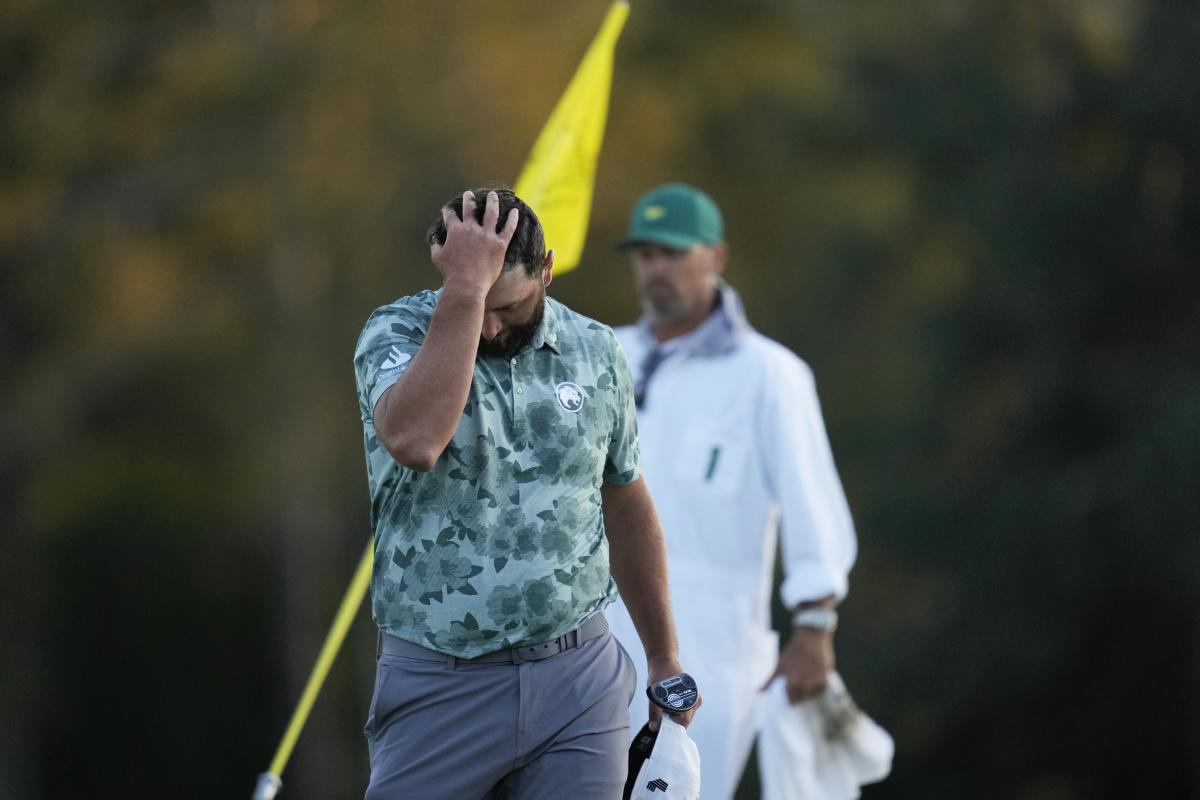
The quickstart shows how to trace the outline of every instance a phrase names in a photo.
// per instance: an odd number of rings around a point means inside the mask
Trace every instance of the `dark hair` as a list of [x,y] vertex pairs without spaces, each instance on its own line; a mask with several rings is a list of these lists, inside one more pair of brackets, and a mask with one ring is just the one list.
[[[517,228],[506,250],[503,270],[507,271],[519,264],[523,266],[527,277],[537,277],[545,263],[546,253],[545,239],[541,224],[533,210],[510,189],[502,186],[485,186],[471,190],[476,199],[474,219],[482,224],[488,192],[494,191],[498,196],[500,208],[497,223],[497,232],[503,228],[510,210],[515,207],[519,213]],[[439,214],[426,233],[426,241],[428,245],[445,243],[447,231],[439,209]],[[461,193],[442,206],[451,208],[462,220],[463,200]]]

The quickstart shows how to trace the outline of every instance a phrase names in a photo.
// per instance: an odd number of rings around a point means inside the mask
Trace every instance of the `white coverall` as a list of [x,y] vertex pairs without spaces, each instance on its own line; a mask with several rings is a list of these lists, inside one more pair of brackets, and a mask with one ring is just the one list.
[[[687,731],[700,748],[702,796],[707,800],[732,797],[754,739],[761,687],[776,668],[779,637],[771,630],[769,609],[778,531],[782,530],[784,569],[782,599],[788,609],[805,600],[846,596],[848,573],[856,556],[856,537],[844,492],[835,468],[810,369],[788,349],[749,328],[734,290],[722,283],[720,304],[697,330],[663,344],[663,356],[647,381],[642,368],[656,343],[645,322],[615,331],[645,398],[637,413],[644,473],[662,523],[667,546],[672,605],[679,638],[680,660],[697,681],[705,702]],[[618,600],[607,612],[614,631],[639,668],[639,687],[646,684],[646,659],[626,609]],[[631,731],[638,731],[646,719],[646,697],[641,693],[631,706]]]

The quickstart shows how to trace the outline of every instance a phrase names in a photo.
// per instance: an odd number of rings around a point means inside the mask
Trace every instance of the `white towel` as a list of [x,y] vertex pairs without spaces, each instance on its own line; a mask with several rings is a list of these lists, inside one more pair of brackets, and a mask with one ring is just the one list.
[[854,705],[839,674],[830,673],[827,689],[819,696],[794,705],[788,702],[784,680],[778,677],[769,687],[763,704],[759,743],[763,800],[857,800],[860,796],[860,786],[882,780],[890,773],[895,744],[890,735]]

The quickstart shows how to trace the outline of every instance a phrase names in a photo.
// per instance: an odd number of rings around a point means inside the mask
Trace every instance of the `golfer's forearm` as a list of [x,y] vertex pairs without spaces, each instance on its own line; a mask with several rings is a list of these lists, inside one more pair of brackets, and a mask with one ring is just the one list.
[[636,628],[649,664],[674,663],[677,659],[677,645],[670,603],[665,544],[654,507],[643,481],[639,480],[627,486],[607,486],[603,487],[605,525],[609,544],[611,571],[625,605]]
[[610,555],[612,572],[625,605],[635,626],[650,664],[672,662],[678,657],[678,653],[673,620],[670,609],[666,572],[654,563],[627,553],[632,548],[610,544]]
[[377,433],[383,445],[400,464],[421,471],[430,469],[450,441],[458,424],[469,393],[482,323],[485,292],[462,290],[447,286],[443,291],[434,310],[426,338],[401,379],[385,392],[376,406],[373,417]]

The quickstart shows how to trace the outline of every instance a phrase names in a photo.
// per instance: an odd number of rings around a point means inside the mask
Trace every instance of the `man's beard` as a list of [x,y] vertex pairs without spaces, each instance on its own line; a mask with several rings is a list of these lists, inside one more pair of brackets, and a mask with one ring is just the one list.
[[509,359],[514,357],[536,338],[544,317],[545,289],[543,288],[537,303],[528,320],[521,325],[504,329],[489,341],[481,337],[478,346],[478,356],[492,356]]
[[665,280],[646,284],[642,290],[642,302],[644,313],[652,318],[670,322],[681,316],[685,316],[685,309],[679,294],[670,282]]

